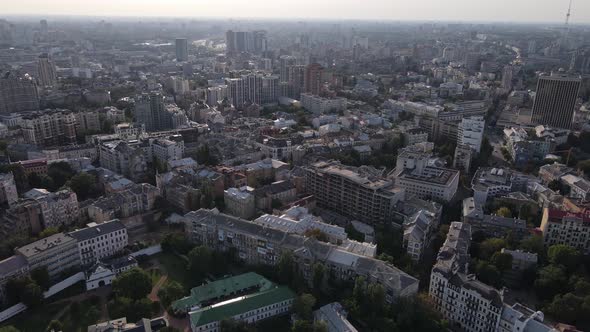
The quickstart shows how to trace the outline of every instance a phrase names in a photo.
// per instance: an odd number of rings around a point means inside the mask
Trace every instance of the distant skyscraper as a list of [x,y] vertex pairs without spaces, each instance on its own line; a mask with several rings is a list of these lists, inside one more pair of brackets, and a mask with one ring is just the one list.
[[39,98],[37,86],[33,79],[29,77],[22,78],[16,77],[10,74],[4,74],[0,79],[0,113],[8,113],[39,110]]
[[186,38],[177,38],[176,41],[176,58],[179,62],[188,60],[188,42]]
[[313,63],[308,65],[306,69],[305,76],[305,92],[311,93],[315,95],[319,95],[321,91],[321,87],[323,67],[317,63]]
[[226,33],[226,51],[230,54],[243,52],[260,54],[268,50],[266,34],[266,31],[262,30],[254,31],[250,32],[244,31],[236,31],[228,30]]
[[288,68],[290,66],[296,65],[297,61],[296,57],[288,55],[281,55],[279,59],[279,67],[280,71],[279,74],[281,82],[287,82],[289,81],[289,77]]
[[228,30],[226,33],[226,52],[230,54],[236,52],[236,47],[235,34],[232,30]]
[[40,56],[38,63],[38,76],[39,74],[38,81],[41,86],[52,86],[56,83],[57,77],[55,65],[48,58],[47,53]]
[[505,89],[510,90],[512,89],[513,73],[513,67],[508,65],[506,66],[505,66],[503,70],[502,81],[502,87]]
[[151,93],[149,94],[145,93],[138,96],[135,103],[135,121],[140,125],[145,125],[146,131],[154,131],[162,129],[166,129],[171,127],[170,119],[166,115],[163,96],[158,93]]
[[558,73],[553,73],[549,76],[541,76],[538,81],[535,100],[532,111],[532,122],[539,124],[568,129],[572,126],[576,103],[581,85],[581,79],[578,77],[568,76],[561,69]]

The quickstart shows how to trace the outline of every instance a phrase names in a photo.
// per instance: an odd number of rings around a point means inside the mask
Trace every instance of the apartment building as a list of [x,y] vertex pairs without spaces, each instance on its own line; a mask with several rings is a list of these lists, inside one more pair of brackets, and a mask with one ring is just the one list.
[[39,234],[43,228],[43,217],[40,203],[38,201],[31,199],[19,199],[8,209],[6,209],[0,218],[0,236],[8,237],[9,236],[20,236],[25,237]]
[[304,207],[295,206],[287,210],[280,216],[266,214],[252,221],[254,223],[270,228],[280,230],[286,233],[296,234],[304,236],[308,231],[317,230],[325,234],[328,240],[332,243],[340,245],[346,241],[348,237],[343,227],[326,223],[322,221],[322,219],[313,215]]
[[23,246],[16,249],[16,254],[21,255],[28,263],[30,270],[33,270],[39,267],[47,267],[51,280],[55,280],[59,278],[62,272],[70,271],[81,267],[79,252],[76,239],[64,233],[58,233]]
[[386,300],[392,302],[395,298],[416,294],[418,287],[418,280],[408,275],[395,267],[384,262],[355,252],[355,246],[346,247],[320,242],[312,238],[307,238],[294,234],[288,234],[279,230],[265,227],[256,223],[227,215],[211,210],[200,209],[189,213],[185,215],[187,237],[193,242],[220,251],[235,250],[239,258],[250,264],[277,265],[282,252],[292,252],[298,269],[304,278],[310,283],[313,278],[312,266],[316,262],[321,262],[336,279],[352,281],[358,276],[365,276],[368,281],[381,284],[386,292]]
[[512,192],[526,192],[527,186],[528,186],[534,183],[539,183],[542,181],[537,177],[521,173],[513,170],[500,168],[479,168],[476,172],[472,180],[471,184],[474,195],[474,199],[477,204],[484,205],[488,199],[496,197],[504,196]]
[[506,217],[495,215],[488,215],[483,212],[483,208],[480,204],[476,203],[473,197],[463,199],[462,212],[462,221],[470,225],[472,230],[480,232],[490,237],[497,237],[502,238],[510,234],[518,238],[522,238],[528,235],[528,231],[526,221],[516,218]]
[[101,131],[101,126],[98,112],[90,111],[85,111],[73,113],[76,119],[76,131],[80,133],[99,132]]
[[526,130],[521,127],[515,128],[513,127],[504,129],[504,135],[508,151],[515,165],[523,165],[532,160],[543,160],[545,156],[554,150],[556,146],[554,142],[549,139],[538,138],[535,136],[530,136]]
[[0,205],[6,205],[10,206],[14,204],[18,199],[18,195],[15,180],[14,182],[14,177],[12,173],[0,173]]
[[539,176],[542,180],[544,185],[546,185],[553,181],[559,181],[565,176],[574,173],[574,169],[562,164],[556,162],[552,164],[548,164],[544,165],[539,168]]
[[165,163],[169,161],[182,159],[184,154],[184,142],[181,135],[176,135],[166,139],[156,139],[151,142],[152,153],[153,157],[157,159],[161,162]]
[[347,102],[347,98],[327,98],[316,95],[309,93],[301,93],[301,106],[307,110],[315,114],[333,113],[337,113],[346,109]]
[[147,171],[148,159],[143,149],[135,143],[131,144],[125,141],[116,140],[101,143],[99,146],[99,158],[101,167],[103,167],[125,176],[134,181],[140,181],[145,175]]
[[89,205],[87,209],[89,218],[95,222],[100,223],[117,218],[124,218],[140,214],[152,210],[154,207],[155,201],[160,192],[156,186],[145,183],[133,184],[126,189],[113,193],[106,197],[101,198]]
[[313,194],[319,205],[336,211],[342,214],[370,224],[390,221],[395,211],[395,205],[400,201],[404,201],[404,191],[394,187],[393,181],[385,178],[383,172],[370,166],[352,167],[343,165],[336,161],[320,161],[304,168],[305,174],[305,186],[308,193]]
[[41,208],[41,214],[44,228],[53,227],[58,228],[62,226],[67,226],[75,224],[78,220],[80,216],[79,207],[76,194],[68,188],[57,192],[49,192],[44,189],[33,189],[22,195],[26,198],[32,199],[38,202]]
[[467,145],[471,147],[471,149],[478,153],[480,152],[484,134],[485,126],[485,121],[483,116],[475,116],[463,118],[458,126],[457,145]]
[[416,197],[422,199],[430,199],[444,202],[448,202],[454,197],[458,187],[460,171],[438,167],[430,165],[430,160],[432,156],[432,152],[427,149],[422,145],[413,145],[402,149],[398,156],[394,174],[396,186],[405,190],[407,197]]
[[324,322],[327,327],[327,332],[357,332],[358,330],[348,321],[347,316],[347,312],[339,302],[335,302],[324,305],[314,312],[314,322]]
[[556,244],[561,244],[568,245],[583,251],[588,251],[590,248],[590,210],[585,210],[582,212],[576,213],[550,208],[545,208],[543,212],[542,222],[540,228],[543,234],[545,245],[550,246]]
[[9,73],[0,78],[0,113],[4,114],[38,110],[39,108],[39,96],[37,86],[34,79],[28,75],[21,78]]
[[102,259],[111,257],[122,251],[128,244],[127,228],[119,220],[115,219],[110,221],[98,224],[94,223],[88,224],[86,228],[70,232],[69,235],[77,241],[77,245],[80,257],[80,262],[82,266],[89,266]]
[[69,110],[57,109],[55,110],[47,110],[28,113],[22,116],[21,126],[23,135],[26,143],[44,146],[56,146],[76,143],[76,128],[77,122],[75,114]]
[[471,237],[471,227],[466,223],[452,222],[446,240],[439,252],[436,263],[432,270],[429,291],[435,307],[455,327],[468,332],[497,332],[503,307],[502,293],[491,287],[476,280],[474,276],[466,274],[469,260],[469,249]]
[[415,261],[419,261],[421,259],[424,252],[428,247],[433,236],[438,226],[438,220],[436,214],[426,210],[421,210],[406,218],[404,221],[403,245],[405,246],[407,254]]
[[457,169],[461,171],[465,174],[469,174],[472,160],[473,151],[469,145],[463,144],[465,145],[457,145],[454,155],[453,162],[453,168]]
[[224,200],[226,209],[229,214],[245,219],[249,219],[254,216],[256,209],[255,197],[253,193],[254,189],[247,186],[237,188],[230,188],[224,191]]

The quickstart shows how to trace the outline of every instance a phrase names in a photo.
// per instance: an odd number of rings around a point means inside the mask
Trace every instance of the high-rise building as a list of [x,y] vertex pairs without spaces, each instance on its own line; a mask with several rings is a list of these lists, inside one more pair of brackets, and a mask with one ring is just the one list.
[[245,86],[243,78],[228,78],[226,80],[227,90],[227,94],[228,98],[233,105],[237,108],[243,107],[245,101],[244,97],[245,95]]
[[154,131],[165,128],[171,128],[169,121],[166,121],[165,112],[165,107],[163,97],[160,93],[153,93],[149,94],[145,93],[138,96],[135,103],[135,121],[140,125],[145,125],[145,131]]
[[315,95],[319,95],[321,91],[322,75],[324,69],[319,63],[314,63],[307,66],[305,73],[305,80],[304,84],[305,88],[305,92],[311,93]]
[[39,57],[38,64],[38,81],[41,86],[52,86],[56,83],[57,79],[57,75],[55,65],[51,62],[46,54]]
[[46,111],[33,112],[23,116],[21,125],[24,138],[26,143],[44,146],[55,146],[76,143],[76,128],[77,124],[76,115],[72,112],[68,110],[44,110]]
[[511,90],[512,88],[513,74],[513,67],[508,65],[503,68],[502,83],[502,87],[507,90]]
[[226,52],[229,54],[236,52],[236,47],[235,34],[232,30],[228,30],[226,33]]
[[471,116],[473,117],[463,118],[461,122],[458,126],[457,144],[461,145],[465,144],[470,146],[475,152],[479,153],[481,149],[485,127],[485,119],[481,116]]
[[188,42],[186,38],[177,38],[175,42],[176,50],[176,58],[178,62],[185,61],[189,60],[188,59]]
[[39,110],[39,97],[36,83],[32,78],[27,75],[22,78],[8,73],[1,77],[0,78],[0,113],[12,113]]
[[288,68],[297,64],[297,60],[296,57],[288,55],[281,55],[279,59],[279,67],[280,71],[279,73],[281,82],[288,82],[290,77],[289,76]]
[[541,76],[538,81],[535,100],[533,105],[532,114],[532,122],[538,124],[546,125],[559,128],[569,129],[572,125],[575,111],[575,107],[581,85],[581,81],[580,77],[566,75],[562,69],[558,73],[553,73],[549,76]]

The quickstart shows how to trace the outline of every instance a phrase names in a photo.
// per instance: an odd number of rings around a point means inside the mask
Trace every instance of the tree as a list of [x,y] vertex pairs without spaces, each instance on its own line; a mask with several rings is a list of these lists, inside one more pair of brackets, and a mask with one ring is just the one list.
[[575,323],[576,319],[579,319],[584,316],[582,310],[584,299],[575,295],[571,293],[568,293],[563,295],[557,295],[549,305],[547,306],[547,310],[553,317],[561,322],[571,323]]
[[8,326],[0,327],[0,332],[19,332],[21,331],[11,325]]
[[63,328],[63,324],[58,320],[52,320],[49,324],[46,329],[46,332],[61,332]]
[[158,292],[158,297],[166,309],[174,301],[180,298],[184,295],[184,289],[181,284],[175,281],[168,281]]
[[313,287],[315,291],[321,291],[324,282],[325,272],[325,268],[323,264],[318,262],[313,265]]
[[491,261],[494,266],[500,271],[502,272],[511,269],[513,257],[509,254],[505,253],[497,252],[493,254]]
[[188,253],[193,247],[193,245],[187,238],[184,234],[178,233],[170,233],[165,236],[161,243],[162,249],[163,251],[176,253],[184,255]]
[[204,278],[209,271],[209,267],[211,266],[212,262],[213,255],[210,249],[203,246],[199,246],[192,249],[188,254],[188,269],[193,276],[198,279]]
[[549,265],[538,271],[538,277],[535,282],[535,287],[537,290],[537,294],[540,298],[547,299],[551,299],[557,294],[561,293],[565,288],[567,284],[567,277],[564,271],[560,267],[553,265]]
[[50,277],[46,266],[42,267],[39,267],[32,270],[30,274],[32,279],[34,280],[36,284],[40,286],[43,290],[48,290],[51,285]]
[[88,173],[82,172],[73,176],[67,184],[76,194],[79,201],[83,201],[96,195],[99,191],[97,187],[97,180],[95,176]]
[[225,319],[221,321],[220,326],[220,331],[226,332],[254,332],[257,330],[251,326],[249,326],[246,322],[242,321],[238,321],[231,319]]
[[22,292],[21,297],[21,301],[26,305],[30,307],[35,307],[41,304],[44,298],[43,295],[43,291],[41,287],[33,282],[31,282],[26,284]]
[[313,320],[313,308],[316,303],[316,299],[312,294],[305,293],[295,298],[293,305],[293,311],[297,314],[299,318],[306,320]]
[[58,233],[59,233],[59,229],[55,227],[48,227],[41,232],[39,233],[38,238],[42,239]]
[[294,262],[292,254],[289,252],[283,252],[279,258],[278,267],[278,274],[279,280],[281,284],[291,285],[294,278]]
[[535,253],[541,256],[545,253],[543,237],[539,235],[534,235],[529,237],[522,240],[519,247],[523,250],[528,252]]
[[48,175],[53,181],[55,189],[61,188],[66,182],[72,178],[76,172],[73,170],[69,163],[61,161],[63,162],[58,162],[50,164],[48,168]]
[[307,320],[296,320],[293,324],[291,331],[294,332],[326,332],[328,331],[326,323],[322,321],[314,322]]
[[548,253],[548,259],[551,264],[558,265],[563,265],[568,271],[572,271],[576,269],[580,260],[580,255],[578,251],[574,248],[570,246],[561,244],[549,246]]
[[512,211],[507,207],[501,207],[496,211],[496,215],[507,218],[511,218],[512,216]]
[[479,257],[485,260],[489,260],[495,252],[500,251],[501,249],[506,247],[506,242],[504,239],[496,238],[491,238],[483,241],[479,246]]
[[134,268],[127,271],[116,277],[112,284],[113,291],[120,297],[125,297],[136,300],[146,297],[151,292],[152,284],[150,276],[143,270],[139,268]]
[[501,275],[499,270],[496,266],[492,265],[485,261],[478,261],[476,265],[476,272],[477,278],[481,281],[485,283],[490,284],[497,286],[500,284]]
[[304,232],[304,235],[307,237],[314,238],[319,241],[324,242],[329,242],[327,235],[319,229],[315,228],[311,229],[309,229]]

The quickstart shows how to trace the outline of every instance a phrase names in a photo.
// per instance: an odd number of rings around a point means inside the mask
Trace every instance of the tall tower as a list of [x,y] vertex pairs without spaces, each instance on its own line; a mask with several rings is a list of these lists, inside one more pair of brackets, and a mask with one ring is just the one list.
[[176,50],[176,58],[178,62],[187,61],[188,59],[188,42],[186,38],[177,38],[175,42]]
[[553,127],[569,129],[572,125],[576,104],[581,84],[581,77],[568,76],[562,69],[558,73],[553,73],[549,76],[541,76],[538,81],[535,100],[533,105],[532,114],[532,122],[537,124],[553,126]]
[[307,66],[305,74],[305,91],[311,93],[315,95],[319,95],[321,90],[321,80],[323,68],[319,63],[314,63]]
[[56,69],[54,64],[48,58],[47,54],[44,54],[39,57],[38,62],[38,73],[39,75],[38,80],[41,86],[52,86],[56,83],[57,77]]

